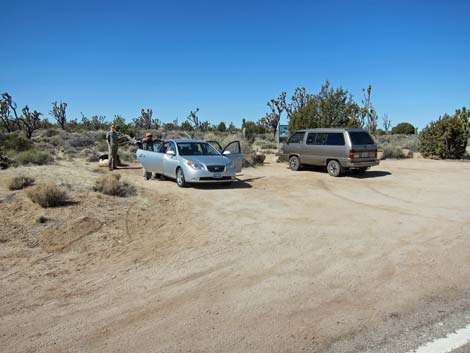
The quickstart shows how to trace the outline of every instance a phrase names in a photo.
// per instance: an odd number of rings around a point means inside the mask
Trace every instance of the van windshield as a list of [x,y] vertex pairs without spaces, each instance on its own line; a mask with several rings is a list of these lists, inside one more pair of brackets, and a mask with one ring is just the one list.
[[363,131],[357,131],[355,132],[349,131],[349,135],[351,140],[352,145],[371,145],[376,143],[374,141],[367,132]]

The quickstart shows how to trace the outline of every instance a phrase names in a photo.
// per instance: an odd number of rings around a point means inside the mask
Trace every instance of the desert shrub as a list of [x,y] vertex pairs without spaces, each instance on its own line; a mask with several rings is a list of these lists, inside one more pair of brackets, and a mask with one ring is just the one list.
[[16,157],[16,159],[20,164],[25,165],[30,164],[43,165],[48,163],[52,161],[52,157],[47,153],[42,151],[34,150],[27,150],[29,151],[20,152]]
[[119,156],[121,161],[130,162],[132,162],[136,161],[136,157],[135,152],[133,153],[129,150],[121,149],[123,150],[119,151]]
[[68,139],[69,144],[73,147],[84,147],[93,146],[96,140],[95,141],[94,137],[89,134],[81,133],[73,133],[72,135],[71,133]]
[[401,147],[393,144],[387,143],[381,146],[381,148],[384,153],[384,159],[390,158],[395,159],[401,159],[405,158],[405,155]]
[[261,148],[259,149],[268,150],[277,149],[278,147],[279,146],[275,143],[267,141],[255,141],[255,144]]
[[408,149],[414,152],[417,152],[419,144],[419,140],[417,135],[384,135],[382,136],[376,136],[376,139],[379,146],[381,148],[386,144],[391,144],[399,147],[403,149]]
[[382,136],[387,135],[387,132],[384,130],[379,128],[375,130],[374,135],[377,136]]
[[409,123],[405,122],[401,122],[403,123],[399,123],[397,126],[393,127],[391,133],[394,134],[398,134],[411,135],[415,134],[415,129],[413,125]]
[[99,177],[98,177],[95,184],[94,191],[100,192],[107,195],[123,197],[132,196],[136,194],[136,187],[126,182],[121,182],[119,174],[111,174]]
[[445,115],[437,120],[432,122],[423,129],[419,136],[420,142],[419,150],[424,157],[437,157],[445,159],[459,159],[463,157],[466,151],[467,141],[470,136],[469,125],[470,121],[470,112],[464,109],[463,112],[458,111],[453,116]]
[[33,202],[38,204],[44,208],[51,207],[55,207],[62,206],[67,204],[68,198],[67,193],[56,185],[51,183],[44,184],[40,184],[28,192],[28,196]]
[[9,185],[9,189],[12,190],[19,190],[29,186],[33,184],[35,180],[36,179],[27,176],[21,175],[19,176],[13,177],[10,181]]
[[26,151],[33,148],[33,142],[30,140],[17,133],[0,133],[0,149],[7,151],[14,151],[19,152]]
[[12,159],[7,156],[0,153],[0,169],[6,169],[12,166],[16,166],[16,161]]
[[55,136],[55,135],[59,134],[59,131],[55,129],[45,129],[44,132],[44,136],[49,137]]

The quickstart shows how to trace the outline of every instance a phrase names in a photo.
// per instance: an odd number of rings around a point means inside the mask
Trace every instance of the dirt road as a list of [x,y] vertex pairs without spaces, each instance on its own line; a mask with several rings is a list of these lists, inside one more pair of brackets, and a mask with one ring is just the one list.
[[[291,172],[286,165],[272,162],[262,167],[246,169],[235,184],[229,188],[219,187],[178,188],[173,181],[143,180],[139,169],[126,169],[119,172],[140,187],[139,196],[120,200],[89,191],[97,174],[92,166],[79,161],[48,167],[37,167],[26,169],[40,181],[52,177],[67,186],[77,203],[64,208],[43,210],[29,201],[23,191],[13,193],[6,190],[5,181],[17,171],[2,172],[0,190],[1,233],[0,254],[0,344],[3,352],[354,352],[371,351],[404,332],[470,306],[470,163],[421,160],[385,161],[362,177],[333,178],[324,172],[311,170]],[[35,223],[40,214],[49,218],[45,224]]]

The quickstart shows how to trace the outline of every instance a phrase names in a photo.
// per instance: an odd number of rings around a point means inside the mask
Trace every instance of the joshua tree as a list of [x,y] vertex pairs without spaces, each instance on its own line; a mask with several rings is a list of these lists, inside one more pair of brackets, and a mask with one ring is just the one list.
[[52,116],[53,116],[61,128],[65,130],[66,124],[66,111],[67,103],[63,102],[60,102],[59,105],[56,101],[52,103],[52,110],[48,113]]
[[259,122],[267,129],[273,132],[273,136],[275,137],[278,127],[282,112],[286,109],[286,92],[282,92],[279,97],[275,99],[271,99],[267,104],[271,110],[271,112],[266,114]]
[[[11,132],[15,130],[15,129],[20,130],[21,128],[21,123],[18,116],[17,111],[17,104],[13,101],[11,96],[7,93],[3,93],[0,103],[0,118],[7,132]],[[11,115],[13,112],[13,116]],[[15,126],[16,123],[16,128]]]
[[367,89],[367,90],[363,89],[364,97],[362,102],[364,106],[361,110],[362,124],[367,126],[369,131],[374,132],[377,128],[377,115],[376,111],[371,102],[371,94],[372,88],[370,84]]
[[25,106],[22,111],[23,115],[19,118],[21,122],[22,128],[22,129],[25,133],[27,138],[31,139],[33,132],[39,128],[40,126],[40,118],[41,113],[40,113],[35,110],[31,113],[28,106]]
[[142,128],[149,130],[154,129],[158,129],[160,126],[160,121],[157,119],[153,119],[152,117],[153,113],[152,109],[141,109],[141,113],[139,117],[133,119],[133,120],[135,127]]
[[199,110],[199,108],[196,108],[195,111],[193,111],[191,110],[189,114],[186,119],[187,119],[193,128],[194,129],[199,129],[201,123],[197,114]]
[[389,133],[391,126],[391,120],[388,115],[389,114],[384,114],[382,118],[382,119],[384,130],[387,134]]

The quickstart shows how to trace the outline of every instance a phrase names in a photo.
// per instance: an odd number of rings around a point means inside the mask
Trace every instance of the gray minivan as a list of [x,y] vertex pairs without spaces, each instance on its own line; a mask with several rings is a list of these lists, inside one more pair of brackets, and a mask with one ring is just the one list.
[[368,168],[379,164],[377,157],[377,146],[374,140],[366,130],[357,128],[320,128],[316,129],[310,129],[300,130],[291,135],[282,149],[282,157],[289,161],[289,165],[291,169],[296,171],[300,169],[302,165],[307,165],[326,166],[328,173],[332,176],[336,177],[340,175],[346,170],[350,169],[353,173],[360,174],[364,173]]

